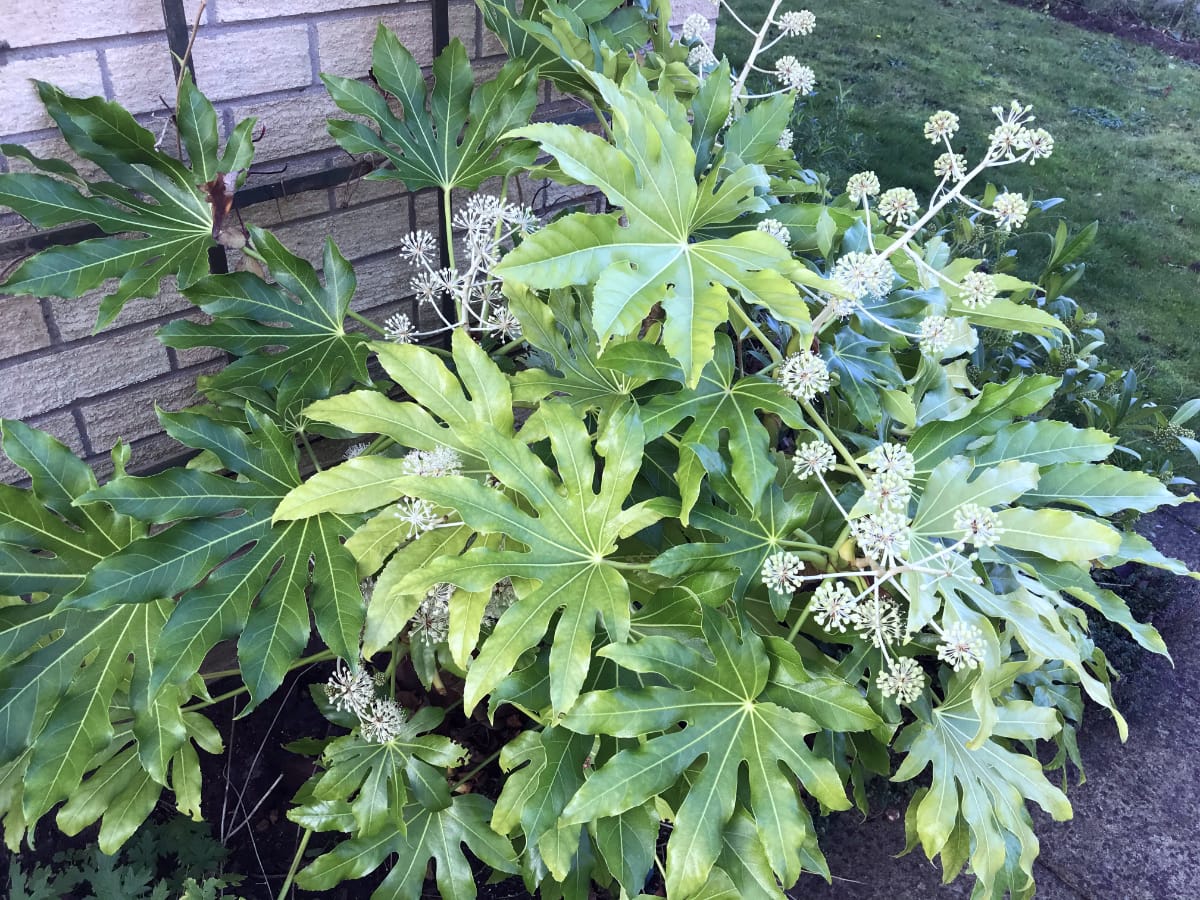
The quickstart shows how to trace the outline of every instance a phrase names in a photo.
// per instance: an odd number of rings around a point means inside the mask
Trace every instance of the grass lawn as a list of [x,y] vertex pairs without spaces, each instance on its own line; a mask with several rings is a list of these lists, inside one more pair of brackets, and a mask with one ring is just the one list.
[[[807,162],[834,175],[834,190],[841,190],[848,169],[874,168],[885,188],[904,184],[927,196],[934,183],[931,168],[936,151],[920,137],[924,120],[941,107],[959,113],[963,124],[955,145],[975,161],[993,124],[989,107],[1016,99],[1033,104],[1038,123],[1056,138],[1055,155],[1033,167],[1011,167],[989,173],[1003,185],[1040,199],[1057,196],[1066,200],[1013,245],[1043,243],[1060,215],[1077,227],[1099,219],[1100,236],[1088,255],[1086,276],[1070,293],[1098,316],[1109,340],[1108,357],[1114,364],[1136,367],[1154,399],[1174,405],[1200,392],[1200,176],[1200,66],[994,0],[844,0],[810,6],[818,20],[814,35],[784,41],[759,62],[768,68],[781,53],[791,53],[816,70],[820,95],[811,106],[820,119],[838,119],[833,136],[841,145],[862,134],[852,160],[826,153]],[[722,17],[715,49],[738,62],[749,52],[750,40],[728,17]],[[739,15],[753,25],[765,15],[770,0],[735,0]],[[840,89],[846,100],[835,104]]]

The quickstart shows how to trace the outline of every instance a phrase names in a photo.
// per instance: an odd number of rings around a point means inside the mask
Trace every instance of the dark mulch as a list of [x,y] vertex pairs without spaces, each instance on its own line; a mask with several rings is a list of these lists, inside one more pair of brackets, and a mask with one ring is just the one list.
[[1168,55],[1200,65],[1200,40],[1181,39],[1162,27],[1148,23],[1127,11],[1095,12],[1069,0],[1056,0],[1048,4],[1043,0],[1005,0],[1011,4],[1049,15],[1057,19],[1087,30],[1109,34],[1154,48]]

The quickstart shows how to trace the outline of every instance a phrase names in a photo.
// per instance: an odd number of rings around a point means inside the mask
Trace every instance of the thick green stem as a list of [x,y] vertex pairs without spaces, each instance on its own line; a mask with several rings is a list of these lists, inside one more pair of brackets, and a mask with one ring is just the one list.
[[775,363],[779,363],[783,360],[783,356],[779,349],[769,340],[736,301],[731,301],[729,305],[734,312],[736,317],[740,319],[745,328],[757,339],[768,352]]
[[801,406],[810,419],[814,421],[832,446],[839,452],[845,462],[860,481],[865,485],[868,479],[856,462],[854,457],[842,442],[810,403],[806,401],[801,401]]
[[362,324],[381,335],[386,336],[386,330],[374,322],[357,312],[351,309],[347,309],[347,316]]
[[501,751],[497,750],[463,776],[455,781],[452,787],[457,787],[466,783],[500,756]]
[[290,867],[280,891],[277,896],[277,900],[286,900],[291,888],[309,841],[313,833],[313,829],[305,829],[302,835]]

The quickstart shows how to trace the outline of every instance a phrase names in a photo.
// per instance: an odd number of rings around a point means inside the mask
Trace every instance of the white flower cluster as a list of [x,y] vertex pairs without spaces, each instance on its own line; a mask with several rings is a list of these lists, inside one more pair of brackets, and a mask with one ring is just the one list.
[[926,317],[920,322],[919,341],[922,352],[933,357],[940,357],[950,345],[953,337],[950,320],[946,317],[938,315],[931,315]]
[[814,620],[829,632],[845,632],[858,605],[859,599],[843,582],[831,580],[827,580],[822,582],[814,593],[810,605],[814,613]]
[[[429,332],[420,332],[407,314],[394,314],[384,323],[385,338],[400,343],[408,343],[459,327],[496,336],[513,337],[519,334],[519,325],[503,305],[498,281],[490,272],[499,260],[505,244],[518,234],[528,234],[538,227],[538,219],[530,208],[507,203],[494,196],[476,193],[452,216],[451,226],[462,233],[466,258],[455,266],[441,269],[437,254],[437,239],[427,230],[418,230],[407,235],[401,240],[400,256],[420,269],[410,280],[410,287],[421,305],[431,307],[442,326]],[[456,312],[449,317],[443,309],[443,300],[449,297]]]
[[959,180],[965,177],[968,165],[966,157],[962,154],[951,152],[946,152],[938,156],[934,163],[934,174],[938,178]]
[[802,560],[794,554],[786,551],[781,551],[768,556],[764,561],[761,571],[761,578],[763,582],[771,591],[782,594],[791,594],[800,588],[804,580],[803,576],[804,564]]
[[911,704],[920,697],[924,686],[924,676],[919,665],[915,659],[908,657],[902,657],[889,662],[887,669],[879,674],[876,681],[877,686],[884,696],[894,697],[898,703]]
[[864,554],[880,567],[891,568],[903,559],[910,546],[911,534],[907,510],[911,493],[911,481],[915,473],[915,461],[911,453],[901,444],[888,442],[877,446],[864,456],[863,463],[874,472],[865,485],[865,497],[874,507],[874,511],[850,523],[851,531]]
[[785,55],[777,60],[775,66],[775,77],[786,90],[794,90],[801,94],[810,94],[815,90],[816,82],[815,72],[809,66],[801,64],[795,56]]
[[430,646],[444,642],[447,638],[449,630],[449,603],[456,591],[455,586],[448,583],[438,583],[427,591],[411,620],[411,633],[418,639]]
[[377,680],[370,675],[361,661],[357,669],[352,672],[340,658],[324,688],[326,696],[337,711],[353,713],[359,721],[361,737],[368,742],[385,743],[392,740],[400,734],[407,719],[406,711],[393,700],[379,697],[376,692]]
[[355,443],[345,449],[342,458],[346,461],[359,457],[367,451],[371,443],[364,441]]
[[1040,159],[1048,158],[1054,150],[1054,138],[1042,128],[1031,129],[1028,125],[1036,118],[1030,114],[1032,107],[1013,100],[1009,107],[997,106],[992,107],[992,112],[1000,122],[989,137],[990,151],[1008,161],[1028,161],[1032,166]]
[[964,541],[978,547],[990,547],[995,545],[1004,531],[997,514],[991,509],[972,502],[959,507],[954,513],[954,528],[962,534]]
[[1029,205],[1020,193],[1003,192],[999,194],[993,199],[992,212],[996,219],[997,226],[1006,231],[1010,231],[1023,225],[1026,220],[1029,210]]
[[769,235],[774,238],[786,247],[790,246],[790,235],[786,226],[776,219],[772,218],[765,218],[758,223],[755,230]]
[[961,300],[963,304],[972,309],[985,307],[995,299],[998,291],[994,278],[983,272],[974,271],[966,275],[961,282]]
[[872,171],[864,171],[851,176],[847,182],[846,191],[851,201],[857,204],[862,203],[866,198],[879,195],[881,187],[877,175]]
[[802,402],[810,401],[819,394],[828,391],[830,386],[830,375],[825,361],[817,354],[803,350],[786,358],[779,366],[776,373],[777,379],[784,391],[794,398]]
[[920,209],[920,205],[914,191],[904,186],[890,189],[882,194],[877,205],[878,212],[885,220],[897,225],[906,224],[915,219]]
[[895,276],[895,271],[889,262],[881,256],[871,253],[852,251],[842,255],[833,266],[829,274],[830,278],[842,286],[855,298],[859,300],[886,296],[891,291]]
[[960,622],[956,622],[943,630],[941,636],[942,640],[938,647],[938,658],[950,664],[954,671],[960,671],[965,668],[976,669],[982,661],[984,649],[983,633],[980,628]]
[[820,476],[826,472],[833,471],[836,459],[832,446],[822,440],[815,440],[810,442],[803,443],[798,446],[793,457],[793,471],[802,481],[811,475]]
[[412,450],[402,460],[401,467],[404,474],[431,477],[454,476],[462,474],[462,460],[458,452],[443,445],[438,445],[433,451]]
[[775,24],[782,34],[786,37],[806,36],[812,33],[816,25],[816,17],[810,10],[801,10],[797,11],[789,11],[782,14],[777,18]]
[[950,111],[940,110],[931,116],[924,126],[924,137],[933,144],[949,141],[957,133],[959,126],[959,117]]
[[412,539],[435,528],[443,522],[444,517],[438,514],[433,504],[429,501],[412,498],[402,498],[390,509],[390,515],[408,525],[407,539]]

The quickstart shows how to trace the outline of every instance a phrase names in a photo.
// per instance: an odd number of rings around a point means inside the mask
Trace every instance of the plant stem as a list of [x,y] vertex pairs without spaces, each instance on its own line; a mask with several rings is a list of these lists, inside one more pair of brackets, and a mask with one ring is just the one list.
[[768,352],[775,363],[780,363],[783,359],[782,352],[769,340],[741,307],[740,303],[731,300],[729,305],[744,326],[763,346]]
[[[762,27],[758,31],[755,41],[747,57],[746,62],[732,88],[731,95],[735,103],[740,98],[747,79],[759,54],[762,50],[762,45],[771,24],[774,20],[777,11],[783,0],[774,0],[767,14]],[[725,2],[726,9],[730,9],[730,4]]]
[[865,485],[867,481],[866,476],[855,461],[853,456],[842,442],[809,402],[801,401],[801,407],[805,412],[817,425],[824,435],[840,454],[859,480]]
[[455,781],[451,788],[457,787],[467,782],[481,771],[481,770],[494,761],[500,756],[501,751],[497,750],[463,776]]
[[788,635],[787,640],[790,644],[794,641],[807,619],[811,609],[810,603],[801,613]]
[[282,887],[277,896],[277,900],[285,900],[290,890],[313,831],[314,830],[306,828],[302,835],[288,872]]
[[[192,711],[202,709],[219,703],[248,691],[249,687],[243,686],[213,698],[183,707],[183,711]],[[318,662],[333,660],[337,657],[333,652],[327,649],[300,659],[288,667],[288,673],[299,668]],[[241,670],[229,670],[220,674],[224,677],[239,674]]]
[[347,316],[362,324],[381,335],[386,336],[386,330],[361,314],[351,309],[347,309]]
[[301,429],[298,433],[302,443],[316,471],[320,472],[323,468],[320,463],[305,432]]

